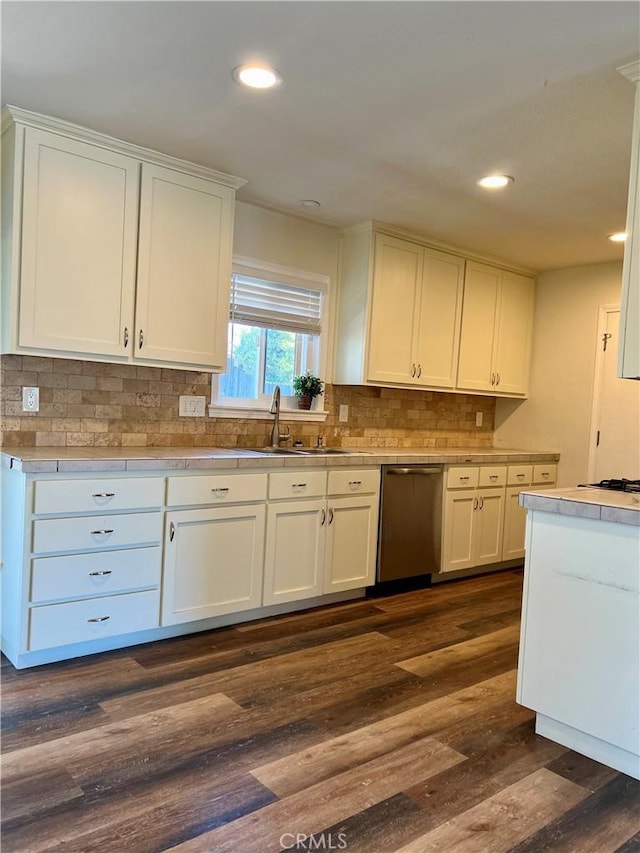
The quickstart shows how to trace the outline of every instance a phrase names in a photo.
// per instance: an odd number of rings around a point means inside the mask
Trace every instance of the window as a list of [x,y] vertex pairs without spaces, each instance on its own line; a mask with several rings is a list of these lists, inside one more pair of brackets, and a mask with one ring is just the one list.
[[264,410],[269,408],[274,388],[278,385],[284,398],[293,395],[293,376],[309,371],[321,376],[323,365],[323,318],[326,313],[328,280],[324,277],[236,258],[233,268],[226,372],[213,380],[213,405],[225,408]]

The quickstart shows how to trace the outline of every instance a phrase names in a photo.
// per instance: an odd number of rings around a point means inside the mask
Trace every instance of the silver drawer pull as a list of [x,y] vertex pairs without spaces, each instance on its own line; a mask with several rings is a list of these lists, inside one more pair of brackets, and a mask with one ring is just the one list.
[[114,532],[114,529],[99,529],[95,530],[92,530],[91,533],[93,535],[105,535],[110,534]]
[[462,481],[467,481],[469,480],[469,476],[461,476],[458,478]]
[[326,513],[325,509],[322,509],[321,512],[321,525],[322,527],[325,523],[326,519]]
[[349,481],[349,486],[354,487],[358,487],[362,485],[362,481],[358,480],[352,480],[354,481]]
[[541,475],[543,478],[547,478],[550,476],[550,472],[542,472]]
[[111,498],[115,496],[115,493],[112,493],[107,492],[103,493],[93,493],[92,496],[94,498]]
[[215,487],[217,488],[212,488],[211,491],[217,494],[220,493],[228,493],[229,491],[229,487]]
[[498,479],[498,475],[490,475],[489,478],[492,481],[494,481]]
[[517,479],[519,480],[523,480],[525,476],[524,474],[516,474]]
[[332,524],[334,517],[334,512],[332,508],[330,508],[329,511],[329,519],[328,521],[329,525]]
[[307,485],[306,481],[302,483],[296,483],[292,484],[292,488],[305,488]]
[[99,623],[104,622],[110,619],[110,616],[106,615],[107,616],[96,617],[87,619],[87,622],[92,623]]
[[89,573],[90,578],[91,577],[102,576],[106,576],[112,574],[112,570],[101,570],[97,571],[94,571]]

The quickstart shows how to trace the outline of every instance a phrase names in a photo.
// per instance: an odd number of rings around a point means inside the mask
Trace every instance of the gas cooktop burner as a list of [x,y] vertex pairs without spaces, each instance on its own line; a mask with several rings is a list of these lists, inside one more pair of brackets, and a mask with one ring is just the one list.
[[584,487],[599,488],[617,491],[630,492],[636,492],[640,493],[640,480],[630,480],[623,478],[619,479],[602,479],[599,483],[585,484],[579,484]]

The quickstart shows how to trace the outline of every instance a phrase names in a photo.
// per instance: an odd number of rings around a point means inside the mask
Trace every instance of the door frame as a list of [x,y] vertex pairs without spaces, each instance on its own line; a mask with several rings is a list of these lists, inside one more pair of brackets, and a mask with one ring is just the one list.
[[594,377],[592,393],[591,419],[589,433],[589,448],[587,470],[587,480],[592,481],[595,475],[597,431],[600,417],[603,382],[604,350],[601,345],[601,340],[606,331],[609,314],[620,313],[620,304],[608,304],[599,306],[596,340],[596,351],[594,369]]

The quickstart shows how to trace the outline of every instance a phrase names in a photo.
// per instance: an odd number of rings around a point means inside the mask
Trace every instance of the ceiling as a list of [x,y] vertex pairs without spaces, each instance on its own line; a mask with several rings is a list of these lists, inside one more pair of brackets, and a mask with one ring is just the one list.
[[[2,1],[2,102],[64,119],[245,178],[238,199],[340,227],[375,218],[450,244],[540,270],[622,259],[622,248],[607,241],[606,234],[624,229],[633,109],[633,85],[615,70],[640,55],[640,4],[633,2],[378,2],[297,0],[293,2],[16,2]],[[245,90],[231,79],[232,68],[251,59],[271,62],[284,76],[283,86],[270,92]],[[516,182],[501,192],[480,190],[475,179],[493,171],[513,175]],[[298,206],[299,199],[318,199],[322,206],[311,214]]]

